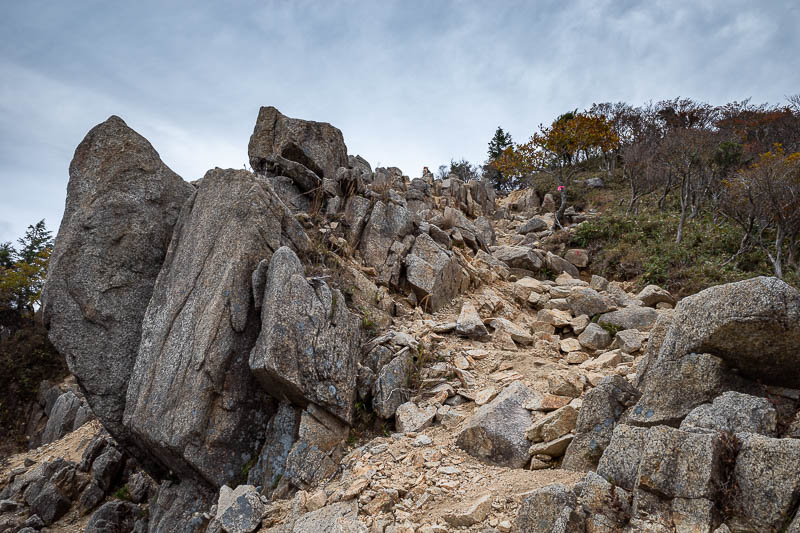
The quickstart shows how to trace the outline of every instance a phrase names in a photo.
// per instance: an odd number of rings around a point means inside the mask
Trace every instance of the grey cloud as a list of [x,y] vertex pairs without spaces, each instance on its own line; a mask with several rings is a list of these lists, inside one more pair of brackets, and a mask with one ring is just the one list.
[[789,65],[800,46],[798,8],[782,1],[636,2],[632,1],[378,2],[148,2],[129,3],[86,1],[63,3],[36,1],[11,3],[0,22],[0,219],[0,241],[16,239],[27,225],[45,216],[55,230],[63,208],[69,161],[78,142],[93,125],[116,113],[151,141],[167,164],[186,179],[195,179],[214,166],[240,168],[247,160],[246,148],[259,105],[274,105],[287,115],[331,122],[343,130],[350,153],[359,153],[374,164],[397,165],[410,175],[459,157],[482,163],[488,141],[498,124],[520,141],[561,112],[613,99],[637,103],[683,95],[715,103],[748,97],[776,103],[800,90],[800,73]]

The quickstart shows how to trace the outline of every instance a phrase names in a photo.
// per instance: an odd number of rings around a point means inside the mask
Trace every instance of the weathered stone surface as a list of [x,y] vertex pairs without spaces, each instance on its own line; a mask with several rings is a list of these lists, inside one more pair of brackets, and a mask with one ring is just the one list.
[[472,455],[495,464],[517,468],[523,467],[529,459],[528,451],[530,443],[525,436],[525,431],[531,424],[531,414],[523,405],[534,398],[534,393],[521,382],[517,381],[508,386],[491,402],[477,409],[457,438],[456,444]]
[[430,405],[422,408],[413,402],[406,402],[398,407],[395,413],[396,428],[399,433],[417,432],[429,426],[434,420],[436,413],[436,407]]
[[272,106],[260,107],[254,130],[249,142],[248,151],[251,167],[259,173],[265,170],[266,161],[270,155],[278,156],[302,164],[322,178],[334,178],[339,167],[348,167],[347,151],[341,131],[330,124],[291,118],[285,116]]
[[26,490],[26,501],[29,501],[31,514],[37,514],[48,526],[67,513],[72,503],[53,482],[46,481],[42,486],[35,498],[29,498]]
[[123,456],[117,449],[112,446],[107,446],[101,455],[99,455],[92,465],[92,472],[93,478],[100,488],[107,492],[111,488],[117,475],[123,467]]
[[275,409],[275,404],[260,387],[250,371],[248,357],[258,334],[258,316],[252,304],[251,276],[259,262],[285,244],[300,251],[308,249],[308,239],[290,212],[274,193],[266,179],[245,171],[214,169],[206,174],[193,197],[184,207],[143,323],[141,345],[128,388],[125,424],[165,466],[182,476],[216,487],[237,476],[248,459],[256,453],[257,437]]
[[677,302],[675,300],[668,291],[656,285],[647,285],[636,297],[643,302],[647,306],[654,307],[659,303],[665,302],[673,305]]
[[612,349],[618,349],[624,353],[631,354],[640,350],[642,346],[642,335],[638,330],[632,329],[622,330],[617,332],[611,345]]
[[[566,511],[567,515],[576,514],[577,499],[574,493],[564,485],[554,484],[533,491],[523,499],[517,515],[516,526],[521,533],[551,533],[563,531],[557,528],[557,524],[562,518],[562,514]],[[582,529],[566,530],[581,533]]]
[[450,525],[456,527],[464,527],[474,525],[484,521],[492,509],[492,504],[493,496],[490,494],[485,494],[470,503],[467,507],[462,509],[457,509],[451,512],[446,513],[443,518]]
[[567,261],[579,268],[584,268],[588,266],[589,262],[589,255],[587,250],[583,249],[570,249],[565,252],[564,257]]
[[457,322],[456,329],[456,333],[463,336],[468,337],[481,339],[489,336],[488,331],[484,325],[473,304],[469,301],[465,301],[462,305],[460,313]]
[[443,249],[427,234],[423,234],[417,236],[410,253],[405,257],[406,273],[406,279],[424,308],[432,312],[436,311],[446,304],[460,292],[464,278],[462,269],[455,255]]
[[529,455],[533,456],[540,455],[547,455],[553,457],[560,457],[564,455],[569,445],[574,438],[574,434],[569,434],[550,441],[533,444],[529,449]]
[[251,485],[240,485],[233,489],[225,485],[221,487],[217,506],[216,519],[227,533],[250,533],[260,526],[262,516],[265,508],[255,487]]
[[673,311],[667,311],[661,313],[649,333],[645,355],[637,365],[636,377],[633,383],[637,388],[642,389],[644,385],[647,374],[657,359],[663,341],[672,324],[673,318]]
[[599,318],[597,323],[615,327],[619,329],[636,329],[640,331],[649,331],[652,327],[658,317],[658,312],[654,309],[647,307],[642,307],[633,306],[602,314]]
[[578,502],[588,514],[586,521],[586,529],[592,533],[611,533],[622,531],[627,517],[631,516],[632,494],[621,487],[613,485],[596,473],[590,471],[573,489],[578,496]]
[[692,433],[664,426],[649,428],[642,451],[642,456],[637,475],[637,486],[670,498],[699,498],[714,499],[720,478],[722,465],[723,444],[718,434]]
[[290,178],[298,189],[300,193],[305,193],[313,191],[320,187],[322,180],[320,175],[306,167],[305,165],[285,158],[278,155],[271,154],[261,158],[260,162],[262,165],[259,171],[271,176],[284,176]]
[[534,422],[526,431],[526,438],[534,443],[552,441],[569,433],[575,430],[578,415],[578,411],[570,405],[568,405],[550,413]]
[[351,501],[330,505],[313,512],[307,513],[298,519],[290,531],[293,533],[356,533],[359,531],[357,518],[358,508],[356,501]]
[[543,259],[539,253],[528,247],[522,246],[505,246],[500,246],[492,252],[493,257],[501,261],[510,267],[532,271],[537,271],[541,269],[543,265]]
[[578,337],[578,340],[583,347],[592,350],[600,350],[608,347],[611,343],[611,335],[603,328],[595,323],[590,323]]
[[303,274],[304,268],[297,256],[289,247],[280,247],[272,256],[268,271],[263,303],[261,332],[249,358],[250,369],[270,395],[284,397],[300,405],[312,402],[327,409],[347,422],[352,422],[360,345],[360,319],[347,309],[344,297],[337,289],[331,290],[323,280],[306,280]]
[[649,429],[636,427],[623,424],[619,424],[614,427],[612,438],[603,452],[597,468],[597,473],[615,485],[630,491],[636,486],[638,470],[644,447],[648,439],[648,433]]
[[724,361],[717,357],[705,353],[699,354],[691,353],[677,361],[661,361],[651,369],[646,380],[642,397],[630,413],[629,421],[635,425],[648,426],[660,424],[677,425],[693,409],[702,404],[710,402],[724,391],[743,388],[742,380],[730,372]]
[[498,317],[489,319],[486,323],[496,331],[505,331],[516,342],[525,345],[533,344],[536,339],[528,330],[504,318]]
[[257,486],[261,486],[264,491],[268,493],[273,489],[284,474],[285,464],[290,451],[298,436],[300,420],[300,414],[297,408],[286,402],[282,402],[274,416],[270,419],[265,431],[266,440],[255,464],[248,473],[247,483]]
[[165,165],[149,142],[127,126],[119,117],[113,116],[91,130],[77,148],[71,164],[65,211],[50,261],[43,297],[43,317],[52,342],[66,360],[71,372],[76,375],[94,412],[113,435],[127,446],[134,445],[122,423],[128,383],[140,343],[141,324],[182,206],[194,189]]
[[141,513],[138,507],[130,502],[120,501],[112,501],[104,504],[94,513],[87,524],[85,531],[87,533],[125,533],[133,531],[134,523]]
[[675,361],[693,352],[706,352],[721,358],[731,367],[737,368],[742,376],[774,385],[800,388],[800,365],[796,364],[800,343],[800,292],[776,278],[758,277],[749,280],[712,287],[680,301],[675,310],[675,318],[663,341],[656,365],[664,361]]
[[59,439],[74,429],[75,420],[81,405],[80,399],[71,391],[68,391],[59,396],[51,410],[45,429],[42,435],[40,444],[47,444]]
[[788,514],[797,504],[797,495],[800,490],[800,440],[792,439],[778,439],[752,434],[738,434],[741,446],[736,462],[734,473],[739,492],[738,505],[738,514],[746,519],[749,526],[759,531],[776,531],[787,523]]
[[148,529],[149,533],[173,533],[178,531],[188,533],[200,533],[205,531],[205,522],[200,513],[206,512],[216,499],[207,490],[204,486],[198,486],[186,481],[177,484],[167,481],[160,486],[156,497],[151,499],[149,506],[149,522]]
[[412,356],[409,349],[402,349],[391,361],[380,368],[373,386],[373,397],[372,402],[373,408],[378,416],[385,419],[392,418],[399,406],[408,401],[409,395],[409,379],[414,369]]
[[615,307],[612,301],[607,297],[588,287],[579,287],[573,289],[567,298],[567,302],[571,311],[575,316],[586,315],[590,317],[599,314],[608,312]]
[[360,253],[366,264],[376,269],[378,281],[387,285],[394,281],[392,275],[394,266],[400,267],[401,259],[389,251],[395,241],[401,241],[413,231],[413,225],[410,213],[406,208],[396,204],[377,201],[374,205],[360,237],[359,246]]
[[547,222],[543,219],[539,217],[534,217],[530,219],[517,229],[517,233],[521,234],[525,234],[542,231],[548,229]]
[[578,279],[580,276],[578,269],[570,262],[550,252],[547,252],[545,259],[546,266],[553,272],[557,274],[565,273],[573,278]]
[[691,411],[681,423],[680,429],[690,430],[696,428],[737,433],[743,432],[760,434],[768,436],[776,436],[777,412],[767,399],[729,391],[714,399],[713,403],[700,405]]
[[627,409],[636,403],[640,396],[639,391],[632,386],[623,378],[619,376],[610,376],[605,378],[594,388],[587,393],[583,400],[576,424],[576,437],[572,442],[566,452],[562,467],[569,470],[588,471],[596,467],[601,456],[611,440],[616,423]]

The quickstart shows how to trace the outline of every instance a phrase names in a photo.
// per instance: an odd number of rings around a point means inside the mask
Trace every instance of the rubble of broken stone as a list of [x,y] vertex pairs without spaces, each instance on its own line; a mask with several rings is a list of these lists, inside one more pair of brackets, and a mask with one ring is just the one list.
[[[293,119],[267,106],[261,109],[248,150],[253,171],[216,169],[188,184],[165,166],[152,146],[116,116],[92,129],[78,148],[70,168],[67,203],[44,292],[43,312],[53,343],[65,357],[78,386],[44,391],[30,423],[33,446],[58,439],[94,415],[108,431],[88,444],[80,465],[57,459],[14,473],[0,493],[0,531],[52,524],[72,507],[91,515],[86,531],[199,531],[255,532],[361,531],[366,513],[369,531],[445,531],[489,524],[501,531],[768,531],[789,527],[797,510],[800,381],[794,360],[800,341],[800,295],[778,279],[760,278],[712,288],[680,301],[654,284],[632,294],[625,285],[587,274],[588,251],[546,242],[554,232],[555,201],[530,189],[512,192],[500,206],[490,185],[477,180],[407,178],[398,168],[373,168],[362,157],[348,155],[341,132],[329,124]],[[483,493],[428,524],[410,523],[411,510],[463,486],[456,479],[465,471],[474,484],[500,480],[513,470],[544,471],[556,468],[587,474],[578,482],[540,487],[514,503]],[[471,349],[427,359],[448,338],[485,343],[506,353],[533,351],[562,365],[536,386],[511,366],[498,364],[483,376],[486,350]],[[346,446],[357,403],[395,427],[396,434],[351,451]],[[452,444],[477,462],[465,464],[434,443],[428,433],[440,427],[452,436]],[[431,472],[401,484],[387,482],[424,463]],[[110,494],[124,485],[131,495],[124,501],[110,501]],[[569,209],[566,223],[579,224],[587,215]],[[412,319],[422,327],[412,331],[398,325]]]

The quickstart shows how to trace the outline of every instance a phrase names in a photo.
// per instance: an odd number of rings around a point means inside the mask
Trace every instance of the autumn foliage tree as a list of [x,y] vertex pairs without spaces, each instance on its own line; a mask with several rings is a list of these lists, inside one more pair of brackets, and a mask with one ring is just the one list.
[[507,176],[520,176],[537,172],[543,172],[552,175],[558,184],[561,202],[556,214],[556,223],[561,227],[567,204],[567,188],[571,186],[574,177],[591,158],[616,149],[619,139],[609,120],[604,117],[576,111],[559,116],[549,127],[540,126],[539,131],[533,134],[528,142],[507,148],[503,152],[492,164],[498,171]]
[[777,277],[783,278],[785,261],[796,266],[796,253],[800,238],[800,152],[786,153],[781,145],[775,145],[771,151],[762,154],[748,167],[723,181],[723,196],[721,204],[723,211],[745,230],[745,237],[762,249],[767,256]]
[[15,249],[10,243],[0,243],[0,308],[12,309],[22,313],[32,313],[39,304],[47,271],[47,267],[53,243],[52,234],[46,227],[43,219],[36,224],[29,226],[24,237],[18,240],[19,248]]

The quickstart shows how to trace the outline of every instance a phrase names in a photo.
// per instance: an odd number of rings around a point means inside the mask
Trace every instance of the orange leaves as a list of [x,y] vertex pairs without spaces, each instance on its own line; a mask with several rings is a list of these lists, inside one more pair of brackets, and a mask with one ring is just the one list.
[[554,121],[550,127],[540,126],[540,131],[534,133],[528,142],[508,148],[492,163],[497,170],[508,175],[520,175],[538,171],[554,171],[577,164],[584,158],[615,149],[619,146],[619,139],[613,128],[612,123],[602,116],[591,115],[584,113],[570,113]]

